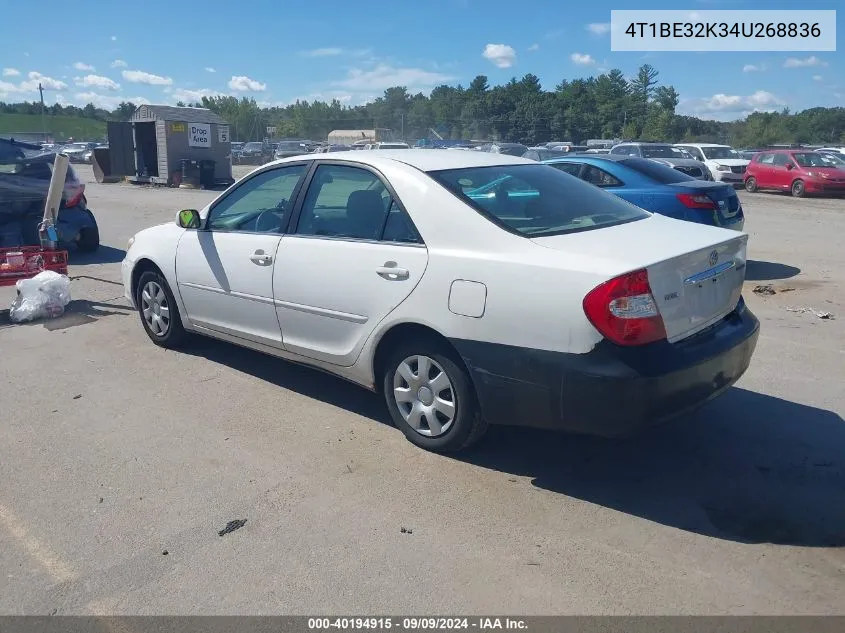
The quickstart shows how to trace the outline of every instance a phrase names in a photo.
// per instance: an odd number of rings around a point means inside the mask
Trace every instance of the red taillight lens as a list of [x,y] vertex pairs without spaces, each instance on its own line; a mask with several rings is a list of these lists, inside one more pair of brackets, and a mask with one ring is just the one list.
[[687,207],[694,209],[717,209],[717,204],[705,195],[697,195],[684,193],[680,193],[675,196]]
[[603,336],[614,343],[627,346],[642,345],[666,338],[666,331],[651,290],[646,270],[639,270],[615,278],[600,285],[587,294],[583,301],[583,309],[588,319]]
[[84,195],[85,187],[84,183],[73,186],[67,186],[65,194],[67,198],[65,202],[65,208],[71,208],[77,206],[81,201]]

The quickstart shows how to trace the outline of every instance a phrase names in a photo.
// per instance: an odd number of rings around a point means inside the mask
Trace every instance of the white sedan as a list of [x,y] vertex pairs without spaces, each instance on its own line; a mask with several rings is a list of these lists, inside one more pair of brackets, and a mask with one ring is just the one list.
[[433,451],[459,450],[481,437],[489,424],[525,425],[609,436],[623,435],[701,404],[730,387],[749,366],[760,324],[742,300],[747,234],[656,216],[552,167],[506,154],[420,150],[339,153],[291,157],[258,168],[201,210],[180,210],[175,221],[139,232],[130,241],[122,269],[126,296],[136,305],[146,334],[159,346],[176,347],[194,332],[323,369],[384,395],[392,419],[411,442]]

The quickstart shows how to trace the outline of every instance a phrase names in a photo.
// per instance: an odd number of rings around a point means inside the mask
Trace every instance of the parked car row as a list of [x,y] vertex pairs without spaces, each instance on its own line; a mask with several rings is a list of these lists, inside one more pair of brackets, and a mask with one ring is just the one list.
[[761,190],[789,191],[794,197],[802,197],[808,194],[845,195],[845,161],[836,154],[801,150],[766,150],[755,154],[747,169],[744,181],[746,190],[752,193]]

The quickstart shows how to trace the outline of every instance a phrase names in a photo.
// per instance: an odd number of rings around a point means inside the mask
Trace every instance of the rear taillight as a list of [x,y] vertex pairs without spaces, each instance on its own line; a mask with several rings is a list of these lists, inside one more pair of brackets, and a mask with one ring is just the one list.
[[77,206],[83,199],[85,188],[85,184],[77,184],[79,185],[67,187],[66,192],[67,198],[65,202],[65,208],[71,208]]
[[604,337],[616,344],[628,346],[642,345],[666,338],[666,331],[651,290],[648,278],[647,271],[643,269],[614,278],[600,285],[587,294],[583,301],[583,309],[590,322]]
[[693,209],[717,209],[717,204],[705,195],[699,195],[683,193],[680,193],[675,196],[687,207]]

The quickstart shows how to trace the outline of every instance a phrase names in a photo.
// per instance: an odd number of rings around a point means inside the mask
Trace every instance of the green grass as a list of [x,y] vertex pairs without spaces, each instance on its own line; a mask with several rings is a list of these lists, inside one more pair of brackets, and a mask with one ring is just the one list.
[[[56,141],[63,141],[68,139],[97,141],[105,139],[106,133],[106,122],[79,117],[63,116],[44,116],[44,123],[48,134],[52,134]],[[7,137],[22,133],[40,133],[42,129],[41,115],[11,114],[2,113],[0,117],[0,136]]]

